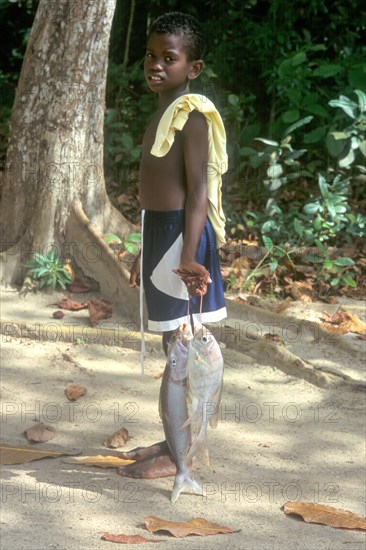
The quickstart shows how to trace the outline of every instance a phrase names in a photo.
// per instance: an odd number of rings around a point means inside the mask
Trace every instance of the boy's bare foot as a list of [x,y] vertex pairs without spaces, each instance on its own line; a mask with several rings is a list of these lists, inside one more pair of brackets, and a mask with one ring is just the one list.
[[138,479],[151,479],[172,476],[176,475],[177,470],[172,458],[171,455],[164,454],[166,455],[159,455],[141,460],[129,465],[118,468],[118,474],[127,477]]
[[118,468],[118,474],[127,477],[148,479],[172,476],[176,474],[176,467],[166,442],[164,441],[147,447],[138,447],[130,451],[120,453],[121,458],[134,460],[137,462]]

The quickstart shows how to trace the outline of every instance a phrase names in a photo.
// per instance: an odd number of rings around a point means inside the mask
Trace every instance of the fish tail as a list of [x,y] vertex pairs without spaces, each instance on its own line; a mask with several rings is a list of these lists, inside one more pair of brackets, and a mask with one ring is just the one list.
[[171,502],[174,503],[176,502],[180,494],[185,488],[189,488],[197,493],[203,494],[203,491],[200,485],[192,478],[188,472],[178,473],[175,478],[174,484],[171,496]]

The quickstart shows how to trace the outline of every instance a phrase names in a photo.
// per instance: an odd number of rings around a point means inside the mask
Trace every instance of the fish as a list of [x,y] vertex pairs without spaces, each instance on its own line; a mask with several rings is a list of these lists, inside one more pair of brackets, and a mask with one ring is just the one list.
[[200,453],[203,457],[204,461],[208,466],[209,460],[207,441],[207,430],[208,422],[212,428],[217,427],[223,384],[223,370],[224,364],[220,346],[211,332],[201,325],[197,325],[193,337],[189,343],[187,366],[187,386],[188,418],[182,427],[191,426],[192,443],[185,459],[189,462]]
[[175,503],[183,489],[189,488],[196,492],[202,494],[202,488],[191,476],[189,468],[191,460],[187,460],[187,455],[191,446],[191,431],[190,426],[183,427],[188,417],[186,392],[187,365],[189,344],[193,336],[189,325],[183,324],[173,334],[168,345],[167,363],[164,372],[160,391],[159,408],[167,444],[177,467],[177,471],[171,495],[171,502]]

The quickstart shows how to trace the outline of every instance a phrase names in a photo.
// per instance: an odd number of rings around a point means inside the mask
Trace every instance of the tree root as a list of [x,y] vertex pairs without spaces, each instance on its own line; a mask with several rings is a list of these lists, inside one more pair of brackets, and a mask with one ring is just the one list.
[[84,273],[99,283],[102,296],[111,301],[119,313],[133,322],[139,327],[139,295],[138,290],[129,288],[129,272],[123,262],[119,261],[117,256],[102,239],[102,237],[93,226],[83,210],[80,201],[75,201],[69,218],[66,224],[66,239],[72,249],[72,258]]

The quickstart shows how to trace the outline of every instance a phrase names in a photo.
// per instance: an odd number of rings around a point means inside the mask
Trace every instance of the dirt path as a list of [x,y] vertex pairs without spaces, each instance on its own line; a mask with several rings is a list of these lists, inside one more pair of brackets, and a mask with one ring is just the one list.
[[[61,457],[2,468],[1,548],[9,550],[77,549],[112,548],[111,543],[99,540],[104,532],[148,535],[143,528],[143,518],[151,514],[173,521],[185,521],[194,517],[203,517],[240,531],[231,535],[174,539],[165,535],[155,535],[167,548],[238,549],[360,549],[365,541],[364,533],[307,524],[285,515],[280,507],[289,499],[324,503],[365,515],[365,394],[348,386],[322,388],[270,366],[257,363],[248,356],[231,349],[224,349],[225,383],[218,429],[209,433],[211,468],[197,467],[194,475],[204,488],[203,496],[183,494],[174,506],[169,499],[173,478],[135,481],[120,477],[113,468],[105,470],[63,463]],[[57,430],[57,437],[41,447],[93,454],[119,454],[104,448],[103,439],[124,425],[133,437],[126,447],[148,444],[164,438],[157,407],[160,382],[153,377],[163,369],[164,361],[158,337],[149,338],[144,377],[140,375],[139,351],[118,345],[93,344],[90,331],[84,330],[84,344],[80,345],[56,337],[49,303],[63,295],[32,295],[23,300],[14,292],[3,292],[1,321],[19,323],[2,329],[1,392],[2,407],[1,442],[12,445],[27,445],[23,432],[37,420],[52,424]],[[348,364],[344,364],[344,350],[340,353],[329,347],[326,356],[306,337],[296,345],[297,354],[312,362],[341,370],[357,380],[363,380],[361,350],[357,346],[357,356],[348,355]],[[65,399],[64,388],[71,383],[85,385],[89,392],[73,405]],[[61,324],[88,327],[85,312],[66,315]],[[304,306],[303,316],[309,319],[324,305]],[[301,306],[295,304],[289,314],[301,317]],[[127,321],[110,319],[108,327],[118,322],[126,328]],[[29,338],[31,328],[46,336]],[[138,335],[129,327],[132,342],[138,342]],[[362,305],[354,302],[354,310],[362,315]],[[23,322],[23,333],[18,331]]]

